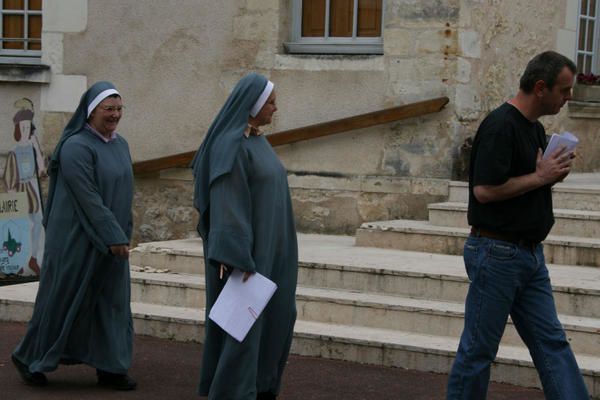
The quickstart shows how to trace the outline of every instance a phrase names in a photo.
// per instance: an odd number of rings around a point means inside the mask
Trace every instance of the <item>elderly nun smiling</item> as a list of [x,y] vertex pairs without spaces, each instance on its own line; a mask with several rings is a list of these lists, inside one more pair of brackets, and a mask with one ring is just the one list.
[[46,239],[38,293],[32,317],[25,336],[12,355],[12,360],[26,384],[38,386],[47,385],[47,379],[44,373],[55,370],[59,363],[83,363],[96,368],[99,385],[120,390],[133,390],[137,384],[126,374],[131,364],[133,331],[130,303],[130,280],[128,258],[129,243],[132,229],[132,214],[133,178],[128,143],[115,132],[123,110],[121,95],[110,82],[97,82],[84,93],[53,154],[49,167],[50,185],[44,220]]
[[[263,76],[251,73],[239,81],[210,127],[193,163],[195,182],[194,204],[200,215],[198,231],[203,239],[206,283],[206,329],[199,392],[211,400],[241,400],[274,399],[280,390],[282,374],[288,357],[296,315],[295,297],[298,259],[296,234],[286,171],[259,128],[270,123],[276,108],[274,85]],[[207,317],[233,268],[244,272],[244,279],[252,279],[252,274],[258,272],[276,283],[278,289],[242,343],[238,342]]]

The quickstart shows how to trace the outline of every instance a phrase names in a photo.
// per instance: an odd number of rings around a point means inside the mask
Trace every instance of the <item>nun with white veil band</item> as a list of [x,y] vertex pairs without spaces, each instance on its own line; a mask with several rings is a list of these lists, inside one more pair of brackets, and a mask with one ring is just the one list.
[[84,93],[52,156],[48,170],[50,178],[49,193],[43,223],[46,229],[46,238],[39,287],[33,313],[25,336],[12,355],[12,360],[25,383],[37,386],[47,385],[46,372],[55,370],[60,363],[83,363],[96,368],[99,385],[120,390],[133,390],[137,384],[126,374],[131,365],[133,338],[133,328],[130,304],[130,276],[128,258],[132,226],[133,177],[129,149],[126,140],[115,132],[123,111],[121,96],[110,82],[97,82]]
[[[288,358],[296,315],[295,299],[298,257],[296,233],[286,171],[259,127],[270,123],[276,109],[274,85],[263,76],[251,72],[239,81],[210,127],[193,163],[195,182],[194,204],[200,215],[198,231],[203,240],[206,284],[206,314],[205,337],[199,393],[211,400],[240,400],[275,399],[280,390],[282,374]],[[252,274],[258,272],[276,283],[277,290],[241,344],[207,317],[233,268],[244,272],[244,279],[252,279]]]

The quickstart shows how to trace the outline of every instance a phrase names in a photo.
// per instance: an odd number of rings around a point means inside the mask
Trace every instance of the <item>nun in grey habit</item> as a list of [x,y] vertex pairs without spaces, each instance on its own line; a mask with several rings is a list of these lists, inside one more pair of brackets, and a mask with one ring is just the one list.
[[[206,275],[206,322],[204,348],[199,389],[199,394],[206,396],[211,400],[241,400],[274,399],[280,390],[283,371],[289,354],[296,314],[295,298],[298,259],[296,234],[286,171],[269,143],[257,127],[270,123],[273,114],[276,110],[273,84],[261,75],[251,73],[239,81],[210,127],[193,163],[195,182],[194,204],[200,215],[198,231],[203,240]],[[246,272],[243,277],[251,279],[253,273],[258,272],[276,283],[278,289],[242,343],[238,342],[207,317],[233,268]]]
[[121,96],[110,82],[98,82],[89,88],[82,96],[78,107],[65,129],[51,159],[48,171],[50,178],[49,192],[43,223],[46,229],[46,239],[39,286],[33,313],[25,336],[12,355],[12,360],[26,384],[41,386],[47,384],[46,372],[55,370],[60,363],[85,363],[97,369],[98,384],[116,389],[127,390],[135,388],[135,382],[126,375],[131,364],[133,331],[130,303],[130,275],[127,257],[132,228],[132,212],[133,180],[130,155],[127,141],[114,131],[122,115]]

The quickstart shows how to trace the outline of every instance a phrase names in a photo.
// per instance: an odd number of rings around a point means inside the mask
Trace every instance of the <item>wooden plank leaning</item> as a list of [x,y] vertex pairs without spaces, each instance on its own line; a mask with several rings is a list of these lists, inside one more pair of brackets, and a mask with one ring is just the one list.
[[[288,130],[268,135],[267,140],[274,146],[278,146],[335,134],[420,116],[441,111],[449,101],[446,96],[386,109],[336,120],[325,122]],[[134,174],[138,175],[156,172],[165,169],[188,166],[195,155],[195,151],[182,153],[133,163]]]

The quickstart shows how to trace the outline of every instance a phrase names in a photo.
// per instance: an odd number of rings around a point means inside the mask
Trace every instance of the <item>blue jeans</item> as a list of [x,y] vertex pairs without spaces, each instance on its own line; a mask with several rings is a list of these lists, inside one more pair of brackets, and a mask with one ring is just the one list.
[[465,243],[464,260],[468,276],[471,281],[465,305],[465,323],[457,353],[449,378],[446,400],[482,400],[486,398],[490,374],[490,367],[496,356],[509,314],[521,338],[527,346],[540,377],[546,400],[588,400],[589,396],[578,366],[557,315],[550,281],[543,254],[543,245],[538,245],[533,251],[509,242],[479,237],[470,236]]

